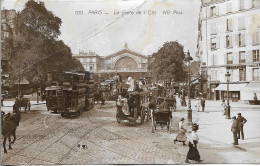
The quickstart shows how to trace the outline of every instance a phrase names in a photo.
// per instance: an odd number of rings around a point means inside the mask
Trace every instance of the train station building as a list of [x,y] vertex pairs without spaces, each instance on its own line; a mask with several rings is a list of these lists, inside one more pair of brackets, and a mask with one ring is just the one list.
[[76,58],[81,62],[85,70],[91,72],[96,73],[107,78],[115,75],[115,73],[120,73],[125,79],[127,75],[130,75],[135,78],[143,77],[145,76],[149,76],[149,71],[148,67],[152,60],[151,56],[146,56],[133,50],[129,49],[127,44],[125,43],[123,49],[109,55],[103,56],[98,55],[94,52],[88,52],[80,51],[79,54],[73,56]]

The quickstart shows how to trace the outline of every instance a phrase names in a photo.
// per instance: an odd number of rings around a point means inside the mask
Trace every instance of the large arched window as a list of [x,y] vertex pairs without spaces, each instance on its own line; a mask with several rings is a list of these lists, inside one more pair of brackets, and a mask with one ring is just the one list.
[[115,69],[120,70],[136,70],[138,69],[138,65],[135,60],[129,57],[123,57],[121,58],[117,61],[115,65]]

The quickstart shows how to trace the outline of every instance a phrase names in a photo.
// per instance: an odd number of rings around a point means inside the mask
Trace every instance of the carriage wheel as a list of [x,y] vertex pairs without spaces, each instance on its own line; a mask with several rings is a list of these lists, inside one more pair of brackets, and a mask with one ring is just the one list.
[[167,128],[169,133],[171,134],[171,117],[169,117],[169,122],[167,124]]
[[121,121],[121,119],[119,117],[119,113],[117,109],[116,119],[118,123],[119,125]]
[[152,132],[153,134],[155,129],[153,117],[152,119]]
[[144,113],[144,109],[142,107],[141,112],[141,116],[140,114],[141,120],[141,124],[145,123],[144,122],[145,114]]
[[31,105],[29,101],[28,103],[28,111],[30,111],[30,110]]
[[150,109],[149,108],[145,108],[147,109],[147,115],[146,113],[147,117],[146,122],[148,122],[150,117]]

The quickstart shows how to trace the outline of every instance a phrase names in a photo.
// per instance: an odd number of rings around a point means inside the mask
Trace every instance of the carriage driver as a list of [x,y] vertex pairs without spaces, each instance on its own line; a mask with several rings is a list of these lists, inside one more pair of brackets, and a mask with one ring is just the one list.
[[170,111],[170,107],[168,101],[167,103],[166,98],[164,98],[164,102],[159,105],[159,111]]

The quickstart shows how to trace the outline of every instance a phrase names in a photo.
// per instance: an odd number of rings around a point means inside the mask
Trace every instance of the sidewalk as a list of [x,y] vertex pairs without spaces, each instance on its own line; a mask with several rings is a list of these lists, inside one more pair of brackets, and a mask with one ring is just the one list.
[[[191,100],[192,111],[192,122],[199,124],[199,128],[198,133],[200,139],[198,147],[201,154],[203,160],[207,163],[218,163],[217,161],[213,162],[214,158],[211,153],[215,153],[223,159],[227,163],[260,163],[260,129],[259,131],[260,123],[260,105],[251,105],[243,103],[238,102],[234,102],[230,103],[231,107],[231,117],[236,116],[239,112],[248,120],[244,127],[245,140],[239,139],[239,145],[237,146],[232,145],[233,141],[233,136],[231,130],[232,119],[226,119],[222,112],[221,101],[206,101],[205,112],[196,112],[195,106],[197,102],[196,100]],[[176,116],[182,116],[187,120],[187,107],[181,107],[177,97],[177,110],[182,110],[177,112],[176,111]]]

